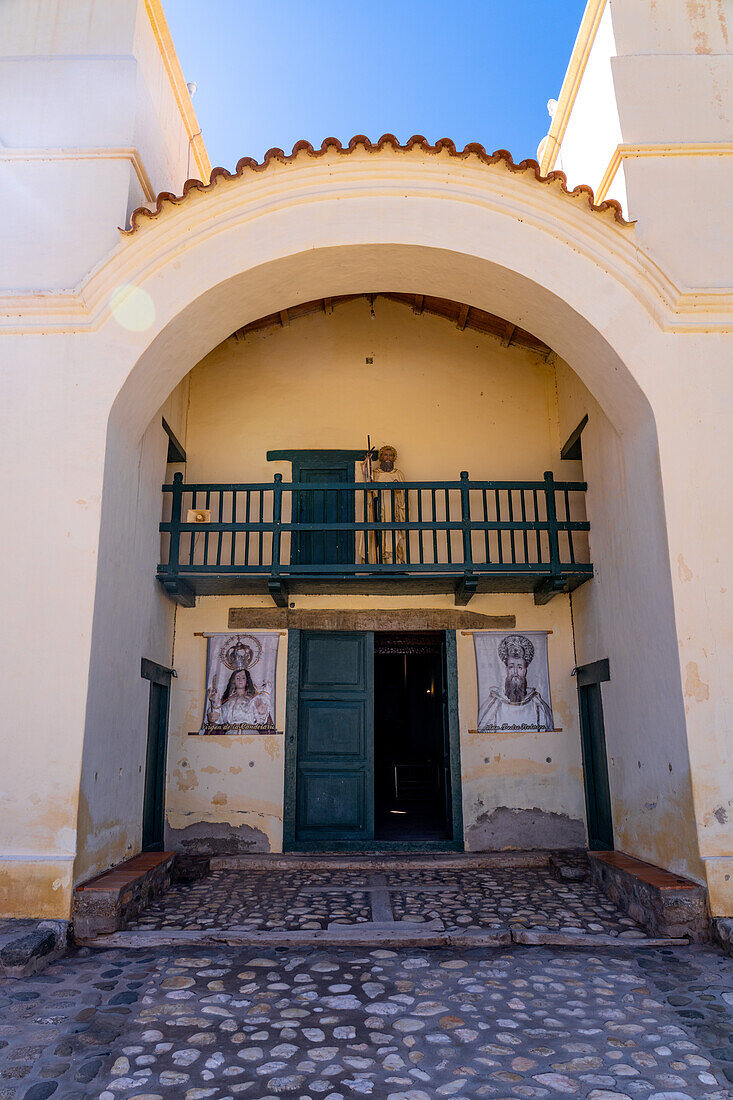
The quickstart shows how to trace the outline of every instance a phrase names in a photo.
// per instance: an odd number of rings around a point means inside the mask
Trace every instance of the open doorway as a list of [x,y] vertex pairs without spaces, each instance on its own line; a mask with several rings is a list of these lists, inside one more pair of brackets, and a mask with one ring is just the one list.
[[379,841],[404,842],[439,841],[451,838],[451,814],[450,775],[445,696],[445,650],[443,633],[376,633],[374,649],[374,745],[375,839]]

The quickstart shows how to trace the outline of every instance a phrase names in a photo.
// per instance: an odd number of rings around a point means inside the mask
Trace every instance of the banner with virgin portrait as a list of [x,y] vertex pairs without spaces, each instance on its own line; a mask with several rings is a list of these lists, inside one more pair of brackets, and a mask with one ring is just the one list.
[[207,638],[207,663],[205,707],[199,735],[272,734],[277,732],[275,721],[275,683],[279,633],[210,634]]

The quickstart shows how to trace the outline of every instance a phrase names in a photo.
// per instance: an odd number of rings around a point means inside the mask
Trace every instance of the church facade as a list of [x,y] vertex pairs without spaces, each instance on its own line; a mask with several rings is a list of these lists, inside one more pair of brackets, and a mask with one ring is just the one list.
[[733,916],[733,783],[728,759],[731,735],[731,511],[724,480],[731,456],[733,94],[730,18],[721,6],[590,0],[538,162],[422,138],[307,142],[212,172],[159,0],[121,0],[113,6],[48,4],[55,17],[29,25],[19,0],[3,7],[1,72],[14,89],[15,119],[0,153],[9,223],[0,273],[4,468],[11,474],[2,672],[6,679],[0,835],[0,910],[4,915],[68,917],[74,886],[141,851],[156,848],[231,855],[287,851],[615,849],[705,884],[713,916]]

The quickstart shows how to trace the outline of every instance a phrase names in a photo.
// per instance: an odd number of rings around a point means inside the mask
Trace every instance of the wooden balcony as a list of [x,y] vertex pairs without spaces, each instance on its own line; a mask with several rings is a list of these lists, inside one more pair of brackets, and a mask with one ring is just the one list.
[[196,595],[269,594],[277,605],[286,606],[289,593],[455,593],[456,604],[466,604],[476,592],[534,592],[535,603],[544,604],[556,594],[571,591],[592,577],[584,506],[585,482],[556,482],[549,472],[538,482],[471,481],[465,471],[457,481],[366,484],[362,482],[284,482],[278,474],[270,484],[184,484],[181,473],[163,487],[165,520],[161,524],[163,558],[156,575],[168,594],[178,602],[191,607]]

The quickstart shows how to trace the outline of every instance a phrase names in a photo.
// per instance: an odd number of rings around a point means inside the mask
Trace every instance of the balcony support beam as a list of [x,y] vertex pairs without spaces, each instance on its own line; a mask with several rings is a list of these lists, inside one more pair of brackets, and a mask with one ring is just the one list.
[[173,601],[184,607],[194,607],[196,598],[194,590],[185,580],[174,575],[169,576],[159,575],[159,579],[164,589]]
[[534,588],[534,603],[539,606],[547,604],[553,598],[558,594],[562,594],[566,591],[567,583],[567,578],[563,576],[546,577]]
[[455,604],[458,606],[466,606],[474,595],[476,594],[478,582],[478,577],[466,573],[461,579],[455,589]]
[[288,606],[288,591],[287,584],[279,578],[274,577],[270,577],[267,583],[268,591],[273,601],[277,607],[284,608]]

